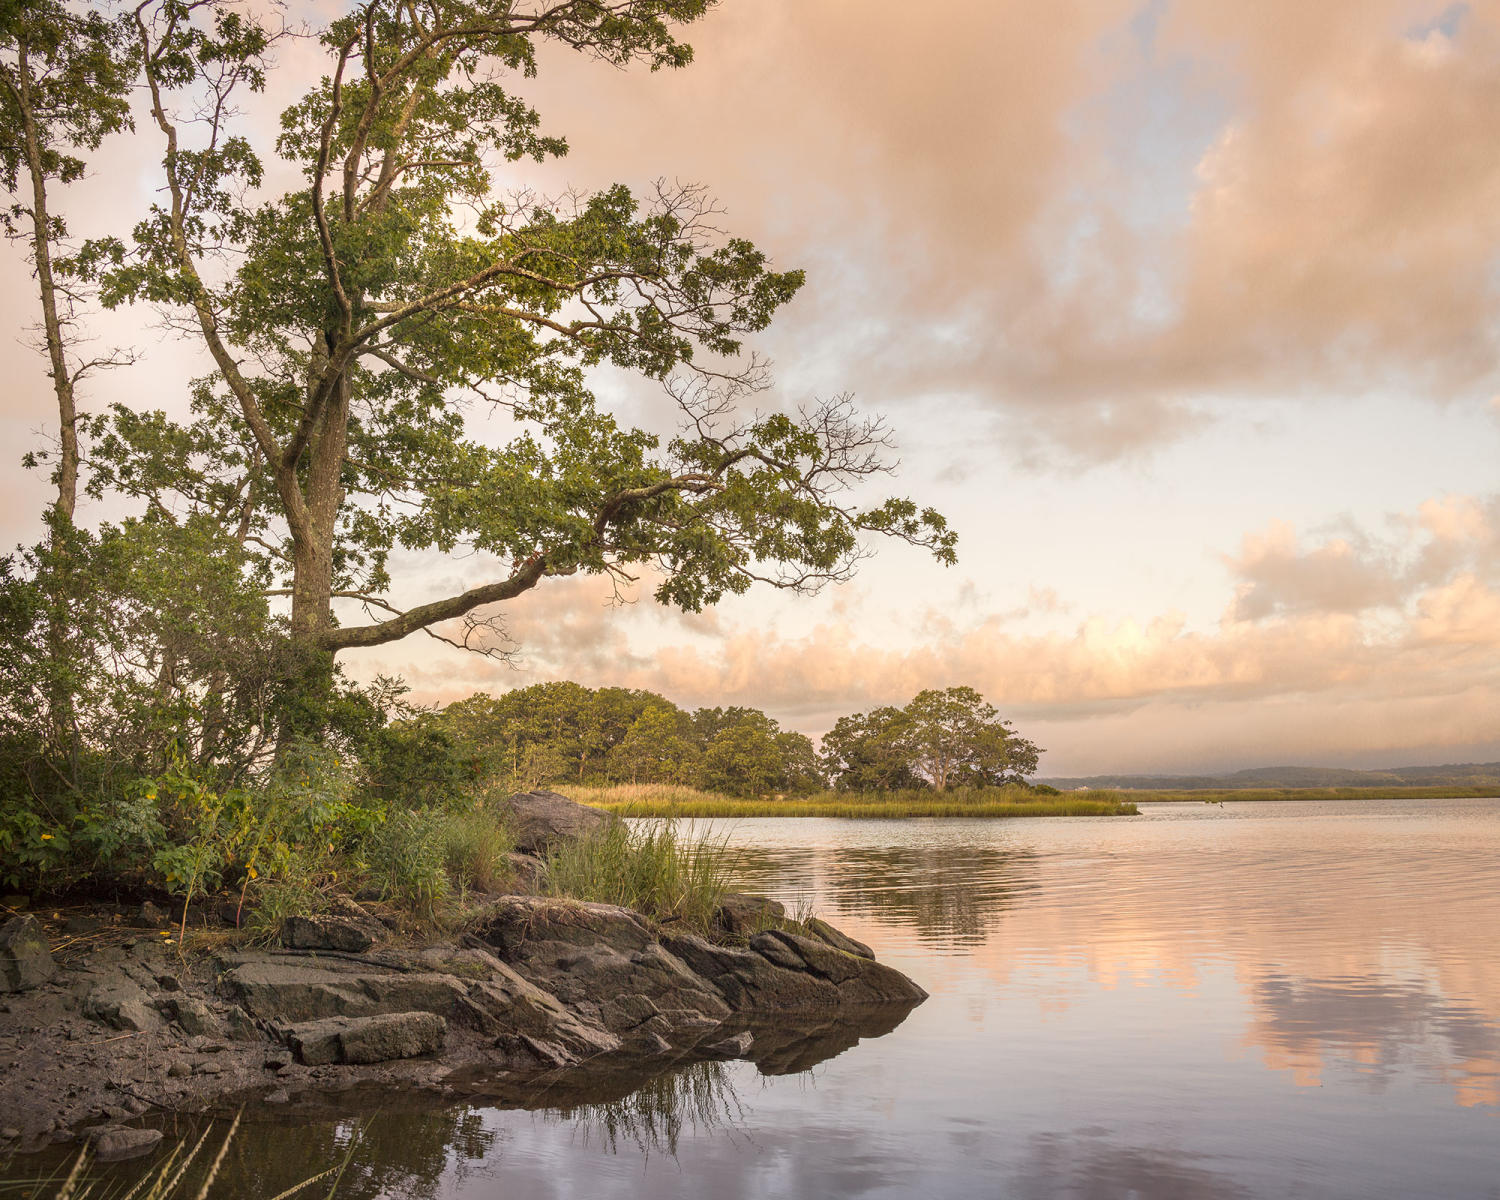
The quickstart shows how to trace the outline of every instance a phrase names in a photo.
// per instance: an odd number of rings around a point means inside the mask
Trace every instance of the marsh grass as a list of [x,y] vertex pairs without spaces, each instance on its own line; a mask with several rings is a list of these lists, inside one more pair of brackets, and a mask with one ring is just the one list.
[[632,827],[617,821],[590,837],[560,844],[547,858],[547,893],[557,896],[629,907],[661,922],[678,922],[700,932],[708,932],[737,864],[738,854],[729,847],[727,837],[680,827],[671,820]]
[[1087,796],[1041,794],[1025,788],[957,789],[941,793],[914,791],[883,793],[826,792],[810,796],[736,798],[673,785],[624,785],[610,788],[580,787],[566,789],[570,798],[627,817],[643,817],[728,819],[748,817],[818,817],[849,818],[1090,816],[1133,815],[1137,812],[1133,799],[1114,793],[1091,793]]

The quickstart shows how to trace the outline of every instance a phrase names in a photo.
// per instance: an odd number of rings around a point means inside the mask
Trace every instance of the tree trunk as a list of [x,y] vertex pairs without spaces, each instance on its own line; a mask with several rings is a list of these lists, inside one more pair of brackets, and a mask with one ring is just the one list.
[[76,507],[79,452],[73,382],[67,366],[51,251],[51,229],[41,137],[36,122],[27,48],[23,40],[18,49],[17,88],[19,92],[26,164],[32,187],[32,249],[42,308],[44,331],[52,381],[59,412],[60,434],[56,511],[71,524]]
[[290,618],[292,645],[288,684],[296,691],[295,712],[282,720],[282,734],[318,731],[317,711],[331,698],[334,684],[334,653],[323,646],[322,638],[332,627],[331,603],[334,586],[334,549],[338,515],[343,500],[342,473],[345,461],[350,406],[348,377],[345,373],[338,378],[308,443],[305,475],[299,475],[297,463],[282,463],[278,468],[278,489],[297,489],[302,496],[306,518],[303,528],[292,528],[293,575]]

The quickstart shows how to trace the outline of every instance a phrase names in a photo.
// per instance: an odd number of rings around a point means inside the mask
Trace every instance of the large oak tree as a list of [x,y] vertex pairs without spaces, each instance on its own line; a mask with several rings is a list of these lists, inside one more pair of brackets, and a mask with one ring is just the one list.
[[[859,481],[887,469],[887,433],[842,396],[796,412],[751,407],[769,380],[743,346],[803,284],[800,271],[776,271],[749,241],[720,232],[708,194],[696,186],[658,186],[643,198],[622,187],[548,200],[510,188],[506,164],[565,153],[522,96],[546,42],[618,67],[682,68],[692,56],[679,31],[706,14],[713,0],[370,0],[323,30],[324,75],[284,112],[275,146],[258,143],[238,113],[244,91],[287,92],[294,83],[273,65],[281,31],[221,0],[147,0],[130,19],[163,174],[160,198],[126,236],[96,242],[86,260],[100,273],[107,303],[151,302],[208,351],[214,370],[196,386],[192,422],[121,408],[97,455],[97,486],[133,493],[166,510],[213,515],[262,565],[273,591],[290,598],[290,635],[310,680],[327,679],[335,652],[391,642],[423,629],[479,646],[487,613],[548,579],[588,572],[628,581],[650,568],[658,600],[693,610],[758,582],[801,590],[849,575],[869,534],[893,536],[952,561],[954,538],[940,515],[902,498],[859,502]],[[480,552],[494,573],[476,587],[411,607],[397,603],[387,563],[395,549]],[[589,389],[590,370],[606,363],[661,382],[681,416],[672,437],[624,425]],[[340,624],[334,601],[360,601],[366,619]],[[277,192],[265,182],[291,168],[301,182]],[[499,417],[502,439],[476,426],[474,416]]]

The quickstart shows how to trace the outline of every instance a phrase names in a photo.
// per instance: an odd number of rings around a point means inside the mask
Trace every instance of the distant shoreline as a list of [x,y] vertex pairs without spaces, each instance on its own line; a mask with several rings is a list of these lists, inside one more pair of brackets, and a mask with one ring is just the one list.
[[1427,799],[1500,798],[1500,785],[1465,787],[1377,787],[1373,786],[1341,787],[1186,789],[1137,789],[1116,787],[1093,789],[1073,789],[1064,794],[1070,797],[1115,798],[1135,803],[1205,802],[1210,803],[1267,801],[1306,802],[1340,800]]

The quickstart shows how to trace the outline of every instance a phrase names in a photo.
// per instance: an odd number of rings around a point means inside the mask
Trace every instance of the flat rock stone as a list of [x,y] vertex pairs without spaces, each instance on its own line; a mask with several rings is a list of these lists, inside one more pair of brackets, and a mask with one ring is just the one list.
[[289,948],[338,951],[350,953],[362,953],[372,947],[373,939],[370,933],[348,918],[329,916],[291,916],[284,921],[281,932],[282,943]]
[[145,991],[128,976],[118,976],[96,984],[89,992],[84,1001],[84,1014],[124,1031],[141,1032],[159,1029],[163,1025],[162,1017]]
[[352,1017],[421,1010],[448,1016],[462,1009],[468,992],[462,981],[441,973],[383,971],[378,968],[301,962],[250,961],[225,972],[220,985],[253,1016],[262,1020],[293,1023],[339,1016]]
[[10,993],[30,990],[49,980],[56,972],[56,966],[51,957],[50,947],[40,924],[31,915],[12,917],[0,929],[0,992]]
[[370,1064],[414,1057],[440,1050],[445,1040],[447,1026],[444,1018],[429,1012],[405,1012],[358,1018],[329,1018],[289,1027],[285,1032],[286,1039],[304,1065],[315,1066],[333,1063]]
[[141,1156],[150,1152],[163,1140],[162,1130],[134,1128],[119,1126],[107,1126],[89,1130],[86,1135],[98,1161],[105,1162],[120,1161]]
[[610,825],[614,819],[610,814],[577,803],[557,793],[545,789],[513,794],[503,804],[503,809],[509,814],[515,834],[516,848],[525,854],[543,856],[554,846],[561,842],[583,838]]

